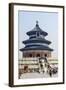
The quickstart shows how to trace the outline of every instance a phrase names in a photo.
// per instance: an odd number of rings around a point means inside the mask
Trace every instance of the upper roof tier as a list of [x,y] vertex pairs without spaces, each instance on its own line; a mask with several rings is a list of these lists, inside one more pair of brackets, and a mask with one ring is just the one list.
[[36,21],[36,25],[35,26],[32,30],[27,32],[27,36],[28,34],[29,36],[35,34],[37,33],[35,32],[41,32],[39,33],[45,36],[49,34],[48,33],[44,31],[39,27],[38,22],[39,21]]

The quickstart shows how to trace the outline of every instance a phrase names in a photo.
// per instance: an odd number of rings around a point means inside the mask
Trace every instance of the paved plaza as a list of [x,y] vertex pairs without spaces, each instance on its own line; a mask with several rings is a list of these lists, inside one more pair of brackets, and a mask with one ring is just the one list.
[[[21,75],[20,79],[24,79],[37,78],[49,78],[51,76],[47,73],[25,73]],[[58,76],[57,72],[56,74],[52,74],[51,79],[53,77],[57,77]]]

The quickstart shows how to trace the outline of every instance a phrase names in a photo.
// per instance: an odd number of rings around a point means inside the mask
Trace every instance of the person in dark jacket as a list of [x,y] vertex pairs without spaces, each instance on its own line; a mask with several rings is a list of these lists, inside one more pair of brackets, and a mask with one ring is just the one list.
[[47,55],[46,53],[44,59],[47,64]]
[[49,73],[50,77],[52,77],[52,70],[50,68]]

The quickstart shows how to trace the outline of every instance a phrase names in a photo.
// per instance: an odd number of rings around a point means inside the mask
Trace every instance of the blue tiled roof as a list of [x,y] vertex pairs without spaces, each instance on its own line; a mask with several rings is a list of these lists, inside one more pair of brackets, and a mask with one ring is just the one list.
[[49,46],[37,45],[30,45],[32,46],[27,46],[21,49],[20,50],[20,51],[31,50],[45,50],[52,51],[54,50],[48,47]]
[[38,24],[36,24],[36,25],[32,30],[27,32],[27,35],[32,35],[37,33],[35,32],[41,32],[39,33],[45,36],[49,34],[48,33],[44,31],[40,28]]
[[[28,32],[27,31],[27,35],[29,35],[29,39],[22,42],[25,44],[25,47],[19,50],[21,51],[34,50],[44,50],[53,51],[53,49],[52,49],[48,46],[51,42],[45,39],[45,36],[49,34],[48,33],[44,31],[39,27],[38,23],[37,22],[35,28]],[[36,34],[36,32],[37,32],[37,33]],[[47,45],[47,46],[46,47],[46,45]]]
[[32,38],[34,39],[30,39],[23,41],[24,44],[31,43],[43,43],[50,44],[51,42],[45,39],[39,38]]

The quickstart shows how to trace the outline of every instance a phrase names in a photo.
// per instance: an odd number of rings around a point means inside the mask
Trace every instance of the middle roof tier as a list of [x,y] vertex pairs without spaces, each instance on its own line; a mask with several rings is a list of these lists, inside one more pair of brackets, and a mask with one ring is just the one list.
[[39,43],[50,44],[52,42],[45,39],[39,38],[34,38],[32,39],[28,39],[22,42],[25,44],[32,43]]

